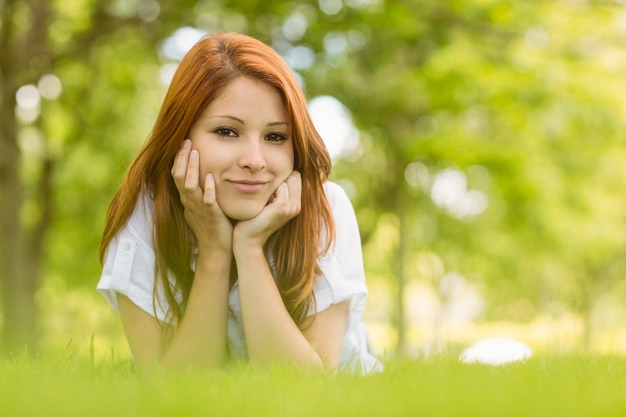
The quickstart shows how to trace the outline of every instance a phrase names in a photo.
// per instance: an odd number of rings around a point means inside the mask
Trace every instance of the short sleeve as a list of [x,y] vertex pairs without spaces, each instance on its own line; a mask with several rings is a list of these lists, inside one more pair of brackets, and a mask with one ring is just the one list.
[[316,278],[315,289],[316,312],[320,312],[335,304],[345,301],[350,301],[349,311],[339,361],[341,371],[347,371],[356,374],[366,374],[383,370],[382,365],[373,354],[369,344],[366,324],[362,321],[367,293],[359,230],[354,210],[348,197],[339,185],[328,182],[324,187],[334,216],[336,233],[334,243],[330,250],[319,262],[322,273]]
[[333,305],[351,299],[351,309],[359,309],[361,314],[367,291],[365,281],[360,236],[355,214],[349,199],[341,187],[335,183],[327,182],[324,187],[334,217],[336,232],[335,240],[328,253],[320,259],[319,264],[322,274],[317,277],[315,285],[316,311],[319,312]]
[[116,294],[121,294],[127,297],[135,304],[149,314],[157,317],[160,321],[166,321],[168,307],[163,296],[158,297],[159,302],[155,305],[153,296],[155,281],[155,256],[152,241],[152,221],[151,216],[153,204],[151,199],[145,198],[138,201],[132,214],[127,223],[111,241],[107,249],[101,276],[96,288],[114,309],[120,311]]

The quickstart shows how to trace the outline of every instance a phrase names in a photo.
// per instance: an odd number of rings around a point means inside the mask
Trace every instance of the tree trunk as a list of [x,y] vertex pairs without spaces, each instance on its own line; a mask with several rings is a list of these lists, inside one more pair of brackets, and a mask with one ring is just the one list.
[[23,197],[20,173],[21,158],[17,137],[17,122],[15,116],[16,92],[20,84],[19,80],[25,69],[23,57],[27,55],[14,35],[14,28],[11,13],[15,5],[13,1],[7,1],[2,11],[2,23],[0,37],[0,139],[0,289],[2,304],[2,321],[0,347],[9,352],[16,352],[26,349],[33,351],[36,343],[36,326],[35,292],[36,278],[31,273],[37,262],[26,258],[24,248],[25,238],[22,227],[21,216]]
[[[393,211],[398,219],[398,239],[396,249],[396,254],[394,268],[394,273],[396,280],[396,309],[394,313],[397,335],[396,354],[400,356],[406,356],[409,352],[407,336],[406,309],[405,305],[406,271],[405,267],[407,247],[406,220],[406,201],[403,187],[396,183],[395,189],[393,193]],[[404,180],[403,172],[397,175],[396,181],[400,182]]]
[[[52,198],[52,177],[56,161],[44,155],[38,184],[32,184],[40,216],[30,230],[25,230],[21,217],[25,191],[20,173],[21,169],[21,158],[18,142],[18,125],[15,117],[16,91],[22,85],[35,82],[42,75],[53,70],[53,65],[59,57],[85,54],[89,47],[99,39],[124,26],[131,27],[141,23],[140,19],[133,17],[125,19],[113,17],[106,11],[109,1],[93,1],[93,14],[94,24],[91,30],[76,38],[68,50],[55,52],[48,42],[48,30],[53,19],[52,1],[47,0],[0,0],[0,62],[0,296],[2,312],[0,319],[0,348],[10,352],[22,351],[26,346],[30,352],[36,352],[39,332],[37,307],[35,297],[40,284],[45,257],[43,249],[50,224],[53,205]],[[27,30],[22,27],[16,28],[12,14],[19,7],[28,9],[30,19]]]
[[35,338],[35,307],[33,287],[34,277],[26,275],[23,248],[24,237],[22,232],[20,214],[23,200],[20,179],[20,153],[17,141],[17,131],[14,113],[16,88],[10,84],[10,78],[3,72],[2,104],[0,108],[0,117],[2,121],[0,133],[0,267],[2,273],[0,277],[3,319],[1,344],[3,348],[13,352],[21,350],[26,346],[34,346]]

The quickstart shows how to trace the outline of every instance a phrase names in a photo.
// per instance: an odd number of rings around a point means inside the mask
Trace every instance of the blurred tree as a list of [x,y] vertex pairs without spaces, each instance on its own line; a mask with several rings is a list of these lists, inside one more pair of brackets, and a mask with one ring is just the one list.
[[[361,133],[361,145],[336,165],[335,178],[349,179],[355,186],[354,200],[366,244],[379,227],[396,229],[392,235],[382,234],[392,248],[381,272],[394,281],[396,287],[394,325],[397,330],[397,350],[401,353],[407,351],[405,307],[405,285],[409,274],[407,270],[421,251],[434,250],[441,253],[450,266],[450,252],[457,251],[461,260],[471,254],[472,234],[481,228],[480,221],[460,212],[449,214],[455,207],[437,207],[428,195],[435,173],[444,169],[481,164],[488,149],[470,134],[455,126],[468,108],[479,101],[479,91],[467,80],[467,73],[474,64],[495,72],[500,65],[507,65],[499,50],[516,35],[515,28],[496,21],[490,16],[491,8],[503,7],[498,3],[476,4],[453,2],[364,2],[349,2],[315,21],[311,29],[314,33],[304,39],[312,43],[322,58],[306,74],[307,85],[313,93],[334,95],[348,106]],[[481,108],[476,106],[476,135],[480,137]],[[504,154],[496,161],[510,169],[515,169]],[[475,169],[476,177],[486,170]]]
[[[90,0],[49,1],[45,0],[0,0],[0,81],[2,85],[0,101],[0,219],[0,289],[2,296],[2,345],[5,350],[37,349],[38,328],[36,294],[43,276],[76,285],[86,283],[93,286],[99,270],[96,256],[105,210],[129,162],[143,142],[154,120],[172,68],[180,57],[167,56],[164,43],[176,30],[185,27],[209,32],[220,30],[246,32],[269,43],[282,16],[298,5],[275,1],[250,0],[235,2],[222,1]],[[63,89],[61,94],[48,94],[50,88]],[[189,38],[181,36],[175,42],[189,43]],[[174,45],[178,51],[184,52],[185,45]]]
[[[93,222],[82,223],[84,212],[107,200],[98,188],[105,177],[109,190],[113,187],[107,173],[122,149],[129,149],[128,141],[111,140],[115,128],[132,126],[137,122],[124,117],[133,106],[132,97],[141,73],[137,61],[156,62],[157,56],[154,46],[173,25],[156,19],[163,14],[177,24],[181,15],[175,11],[190,6],[182,2],[168,7],[151,0],[123,2],[91,1],[6,0],[1,2],[0,28],[0,117],[2,121],[0,133],[0,257],[3,324],[1,341],[4,348],[13,351],[25,349],[36,350],[38,333],[35,294],[41,282],[42,268],[52,251],[57,258],[51,262],[66,266],[62,273],[67,277],[82,272],[72,268],[76,259],[93,258],[96,245],[91,244],[84,253],[78,249],[98,232],[93,230]],[[66,240],[66,252],[51,249],[49,232],[52,226],[62,233],[56,242]],[[72,229],[61,226],[68,213],[73,224]],[[147,88],[152,88],[156,82],[149,82]],[[65,90],[58,100],[61,88]]]
[[[484,286],[492,318],[530,319],[540,312],[555,314],[573,309],[590,319],[601,296],[619,287],[625,268],[623,221],[625,148],[620,133],[624,129],[623,70],[626,63],[622,42],[626,34],[626,15],[620,2],[567,1],[514,3],[496,0],[460,1],[309,0],[300,2],[191,0],[175,2],[148,0],[0,0],[0,216],[0,260],[4,346],[14,350],[34,343],[37,333],[35,295],[45,266],[45,277],[93,285],[99,271],[95,256],[105,209],[128,163],[145,138],[159,106],[167,75],[177,59],[164,53],[167,38],[180,27],[246,32],[268,43],[284,56],[301,78],[309,97],[331,94],[347,106],[360,132],[360,144],[336,162],[334,177],[350,190],[362,230],[368,273],[395,282],[395,323],[399,352],[407,350],[404,286],[411,279],[429,280],[437,288],[446,272],[457,271]],[[63,91],[58,98],[49,92],[59,82]]]
[[[614,93],[623,89],[624,80],[620,77],[626,58],[619,46],[623,41],[625,12],[621,2],[418,2],[399,2],[357,2],[361,8],[347,8],[334,31],[335,45],[342,39],[344,47],[338,56],[331,54],[331,68],[314,67],[312,80],[348,105],[362,133],[360,148],[336,165],[336,175],[350,179],[356,186],[355,202],[366,240],[378,227],[391,225],[397,230],[388,244],[396,248],[385,273],[397,281],[395,324],[398,330],[398,351],[406,351],[404,285],[410,277],[433,280],[436,288],[443,275],[417,276],[420,253],[434,251],[444,262],[446,271],[459,271],[486,285],[490,318],[528,320],[540,313],[559,314],[573,310],[588,317],[599,294],[607,293],[607,280],[617,281],[623,274],[624,253],[623,212],[623,176],[616,173],[616,167],[623,162],[624,103]],[[367,38],[367,45],[357,48],[355,30]]]

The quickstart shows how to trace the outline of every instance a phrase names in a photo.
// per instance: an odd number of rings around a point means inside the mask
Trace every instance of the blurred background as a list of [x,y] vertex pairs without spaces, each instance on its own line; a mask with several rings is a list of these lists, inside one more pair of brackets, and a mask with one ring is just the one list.
[[398,0],[328,0],[306,1],[243,0],[0,0],[0,203],[1,343],[11,351],[28,345],[32,351],[69,351],[113,359],[129,355],[117,315],[94,290],[101,270],[96,256],[106,209],[128,165],[148,135],[176,64],[199,36],[216,31],[238,31],[254,36],[274,47],[292,67],[309,97],[311,113],[334,158],[333,180],[343,186],[353,202],[360,225],[370,295],[366,313],[373,345],[383,355],[426,356],[463,347],[483,337],[513,337],[542,352],[582,351],[620,353],[626,351],[626,1],[620,0]]

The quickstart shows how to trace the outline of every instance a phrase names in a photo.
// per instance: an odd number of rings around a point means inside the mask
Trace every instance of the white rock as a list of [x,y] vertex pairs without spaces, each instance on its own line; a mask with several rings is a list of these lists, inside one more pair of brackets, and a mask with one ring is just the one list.
[[459,356],[460,361],[466,363],[479,363],[491,365],[501,365],[527,359],[532,356],[532,349],[526,344],[510,338],[488,338],[480,341],[465,349]]

